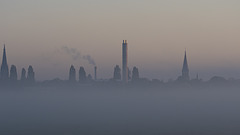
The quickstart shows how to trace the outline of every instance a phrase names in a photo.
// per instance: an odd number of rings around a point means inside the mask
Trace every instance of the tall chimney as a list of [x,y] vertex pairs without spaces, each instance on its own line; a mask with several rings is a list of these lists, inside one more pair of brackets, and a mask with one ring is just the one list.
[[97,80],[97,66],[95,66],[94,69],[94,79]]
[[127,83],[128,81],[128,67],[127,62],[128,64],[127,52],[128,48],[127,47],[128,45],[127,40],[123,40],[122,47],[122,79],[123,83]]

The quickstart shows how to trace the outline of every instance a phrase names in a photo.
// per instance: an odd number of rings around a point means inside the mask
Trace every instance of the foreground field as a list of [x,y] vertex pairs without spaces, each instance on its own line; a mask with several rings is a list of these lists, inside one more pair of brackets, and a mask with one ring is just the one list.
[[142,135],[146,134],[151,135],[167,134],[171,135],[176,134],[196,135],[201,134],[207,135],[222,134],[240,134],[240,110],[239,106],[240,98],[240,91],[236,88],[229,89],[225,88],[219,89],[170,89],[166,90],[150,89],[125,89],[121,88],[101,89],[96,88],[92,89],[84,89],[80,90],[76,89],[38,88],[23,89],[5,90],[0,92],[0,134],[9,135],[7,134],[30,135],[46,134],[67,135],[77,135],[81,134],[88,135],[131,135],[135,134]]

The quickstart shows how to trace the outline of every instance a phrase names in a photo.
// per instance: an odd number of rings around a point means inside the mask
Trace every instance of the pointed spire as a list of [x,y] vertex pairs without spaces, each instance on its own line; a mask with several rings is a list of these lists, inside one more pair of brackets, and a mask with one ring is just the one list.
[[9,76],[9,71],[7,63],[6,50],[5,45],[4,43],[3,55],[1,69],[1,79],[4,80],[8,80]]
[[187,60],[186,49],[185,50],[184,60],[183,64],[182,73],[182,77],[187,80],[189,80],[189,69]]
[[187,59],[186,53],[186,49],[185,52],[185,53],[183,67],[183,71],[189,71]]
[[4,43],[3,55],[2,62],[2,66],[5,65],[7,65],[7,61],[6,54],[5,44]]

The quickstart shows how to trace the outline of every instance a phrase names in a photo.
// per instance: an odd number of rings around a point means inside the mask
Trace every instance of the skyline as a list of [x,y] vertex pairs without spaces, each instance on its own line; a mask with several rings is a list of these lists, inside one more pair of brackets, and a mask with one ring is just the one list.
[[[138,72],[138,67],[137,69],[134,65],[133,70],[128,67],[128,61],[127,63],[128,55],[128,44],[127,40],[123,40],[122,47],[122,69],[119,68],[120,74],[120,80],[125,83],[129,82],[128,81],[128,76],[130,77],[133,73],[131,72]],[[26,71],[23,67],[21,73],[18,73],[17,72],[17,68],[14,64],[10,66],[12,71],[12,67],[14,71],[9,72],[9,70],[7,62],[6,47],[4,43],[2,62],[1,67],[1,78],[4,80],[8,80],[10,76],[11,79],[11,72],[15,75],[15,80],[22,80],[23,77],[25,77]],[[65,47],[65,51],[68,53],[72,53],[73,54],[68,54],[74,59],[83,59],[87,60],[90,65],[94,66],[94,72],[92,73],[86,73],[83,66],[80,67],[79,74],[79,78],[80,76],[80,71],[83,70],[85,75],[83,76],[87,77],[90,75],[91,80],[97,80],[97,66],[94,60],[90,55],[87,55],[81,56],[77,50],[70,48],[70,49]],[[204,81],[200,78],[198,72],[195,78],[190,78],[189,73],[189,69],[187,59],[187,52],[185,48],[183,63],[182,68],[182,74],[180,75],[176,78],[171,78],[167,81],[169,82],[174,81],[178,82],[179,81],[188,82],[196,80],[200,81]],[[74,80],[73,78],[77,79],[76,78],[76,73],[75,69],[73,65],[71,65],[68,78],[69,79],[65,78],[54,77],[53,79],[60,79],[72,81]],[[28,70],[29,71],[28,76],[34,76],[32,77],[33,79],[31,80],[35,80],[35,73],[34,73],[32,65],[29,65]],[[115,67],[114,69],[114,73],[113,77],[107,78],[100,78],[100,80],[107,80],[116,79],[115,77],[114,79],[115,73]],[[225,77],[221,76],[215,75],[216,76],[212,76],[210,80],[213,78],[218,77],[223,78]],[[137,73],[139,78],[143,78],[142,79],[146,78],[151,80],[150,78],[146,77],[139,77],[139,73]],[[235,78],[231,77],[232,78],[225,78],[228,79],[237,79],[239,78]],[[133,71],[134,69],[135,67],[137,71]],[[20,79],[19,77],[16,77],[21,75]],[[160,79],[158,78],[152,78],[155,79]],[[164,80],[160,80],[161,81],[166,81]],[[119,66],[118,64],[115,66]],[[121,79],[121,75],[122,73],[122,77]],[[125,72],[124,70],[125,67]],[[29,74],[34,74],[32,75]]]
[[195,78],[197,74],[206,81],[211,77],[217,75],[227,78],[233,77],[240,78],[240,55],[239,51],[240,19],[239,15],[240,11],[239,7],[240,1],[233,0],[225,1],[220,0],[196,1],[184,0],[180,2],[176,1],[122,1],[118,2],[105,0],[100,2],[95,0],[91,1],[58,1],[54,0],[50,1],[43,0],[38,2],[29,0],[19,1],[10,1],[4,0],[0,2],[0,15],[1,19],[0,28],[0,45],[6,44],[9,65],[15,64],[18,69],[23,67],[27,68],[27,65],[33,65],[38,80],[52,79],[57,76],[63,79],[67,78],[70,65],[72,64],[76,67],[84,66],[87,73],[93,74],[93,66],[89,64],[85,59],[74,60],[60,49],[65,46],[76,49],[83,55],[90,55],[95,61],[98,67],[98,74],[99,78],[108,78],[112,77],[113,67],[117,64],[121,65],[121,40],[126,38],[129,42],[129,67],[137,66],[140,72],[140,76],[152,79],[156,78],[166,81],[171,78],[174,79],[181,74],[183,54],[184,49],[187,48],[188,56],[188,62],[190,70],[190,78]]

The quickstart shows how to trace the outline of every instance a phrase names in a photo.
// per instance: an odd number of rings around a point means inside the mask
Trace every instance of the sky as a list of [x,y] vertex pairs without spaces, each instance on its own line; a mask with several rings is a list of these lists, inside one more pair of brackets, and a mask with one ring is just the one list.
[[[140,76],[152,79],[156,78],[161,80],[176,79],[181,73],[185,48],[187,50],[187,54],[190,71],[190,77],[195,78],[197,74],[206,81],[213,76],[222,76],[226,78],[240,78],[240,14],[240,0],[147,0],[122,0],[120,1],[112,0],[43,0],[39,1],[29,0],[0,0],[0,46],[6,45],[9,68],[13,64],[17,66],[19,77],[20,77],[21,68],[27,68],[30,64],[34,68],[37,80],[53,79],[57,77],[61,79],[67,79],[70,66],[74,65],[78,72],[80,66],[84,66],[87,73],[93,74],[94,65],[85,59],[87,55],[95,62],[98,68],[98,78],[107,79],[113,77],[113,69],[116,64],[121,65],[121,51],[122,40],[128,40],[128,52],[129,68],[132,69],[134,65],[139,68]],[[0,51],[0,58],[2,58],[2,51]]]

